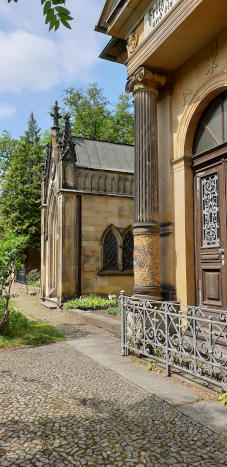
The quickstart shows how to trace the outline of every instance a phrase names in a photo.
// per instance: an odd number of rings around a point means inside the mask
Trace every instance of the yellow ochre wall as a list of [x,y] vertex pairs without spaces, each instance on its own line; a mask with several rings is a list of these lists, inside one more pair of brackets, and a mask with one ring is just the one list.
[[115,227],[126,228],[133,223],[133,199],[115,196],[82,195],[82,205],[81,209],[82,213],[82,280],[81,282],[82,294],[114,294],[118,295],[122,288],[128,294],[132,294],[133,284],[133,275],[98,275],[102,268],[101,259],[101,241],[103,233],[108,226],[112,223]]
[[193,175],[191,166],[192,146],[195,132],[200,116],[210,102],[219,94],[227,88],[227,29],[225,29],[174,73],[172,88],[171,121],[173,153],[172,161],[173,177],[173,200],[175,235],[176,286],[176,294],[181,303],[194,304],[195,300],[194,249],[193,199]]

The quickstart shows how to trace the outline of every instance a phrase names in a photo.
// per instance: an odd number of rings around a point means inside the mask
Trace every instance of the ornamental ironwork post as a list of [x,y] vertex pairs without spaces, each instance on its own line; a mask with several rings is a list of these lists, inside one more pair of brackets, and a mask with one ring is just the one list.
[[135,119],[135,187],[134,210],[134,226],[133,230],[134,238],[134,293],[137,295],[148,295],[152,298],[157,300],[161,299],[160,276],[160,234],[159,211],[159,188],[158,165],[157,130],[157,98],[159,86],[164,86],[167,80],[165,75],[158,74],[142,67],[129,77],[126,87],[126,92],[133,92],[134,97]]

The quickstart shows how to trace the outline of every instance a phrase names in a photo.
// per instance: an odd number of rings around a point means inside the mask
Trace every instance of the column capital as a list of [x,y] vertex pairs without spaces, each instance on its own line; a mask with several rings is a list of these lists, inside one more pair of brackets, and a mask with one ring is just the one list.
[[149,91],[157,95],[159,87],[164,86],[167,81],[166,75],[162,74],[156,73],[144,67],[139,67],[134,73],[129,76],[127,81],[126,88],[126,92],[132,92],[134,93],[139,90]]

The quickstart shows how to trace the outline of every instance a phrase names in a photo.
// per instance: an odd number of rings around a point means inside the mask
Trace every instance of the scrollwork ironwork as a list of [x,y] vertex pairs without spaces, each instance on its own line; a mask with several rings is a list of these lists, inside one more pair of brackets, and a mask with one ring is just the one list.
[[217,310],[207,309],[200,307],[195,307],[181,306],[177,303],[165,302],[156,302],[151,300],[139,298],[122,296],[122,316],[124,333],[122,336],[122,347],[125,353],[135,350],[148,357],[153,357],[169,365],[202,379],[206,381],[212,382],[222,387],[227,384],[227,311],[217,312]]

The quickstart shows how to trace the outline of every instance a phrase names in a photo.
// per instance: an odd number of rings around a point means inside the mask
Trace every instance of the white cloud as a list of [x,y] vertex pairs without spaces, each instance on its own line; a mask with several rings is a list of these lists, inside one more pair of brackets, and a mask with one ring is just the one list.
[[65,85],[74,80],[92,81],[91,67],[96,64],[101,47],[102,38],[93,29],[102,4],[102,0],[88,0],[81,5],[80,1],[66,2],[75,19],[72,32],[63,28],[56,33],[48,33],[48,28],[44,23],[39,2],[33,4],[31,10],[31,0],[24,0],[15,4],[0,5],[0,41],[1,59],[0,92],[8,91],[18,93],[25,89],[33,91],[46,90],[61,83]]
[[1,104],[0,102],[0,119],[3,119],[11,117],[16,111],[15,107],[11,105],[7,104]]

